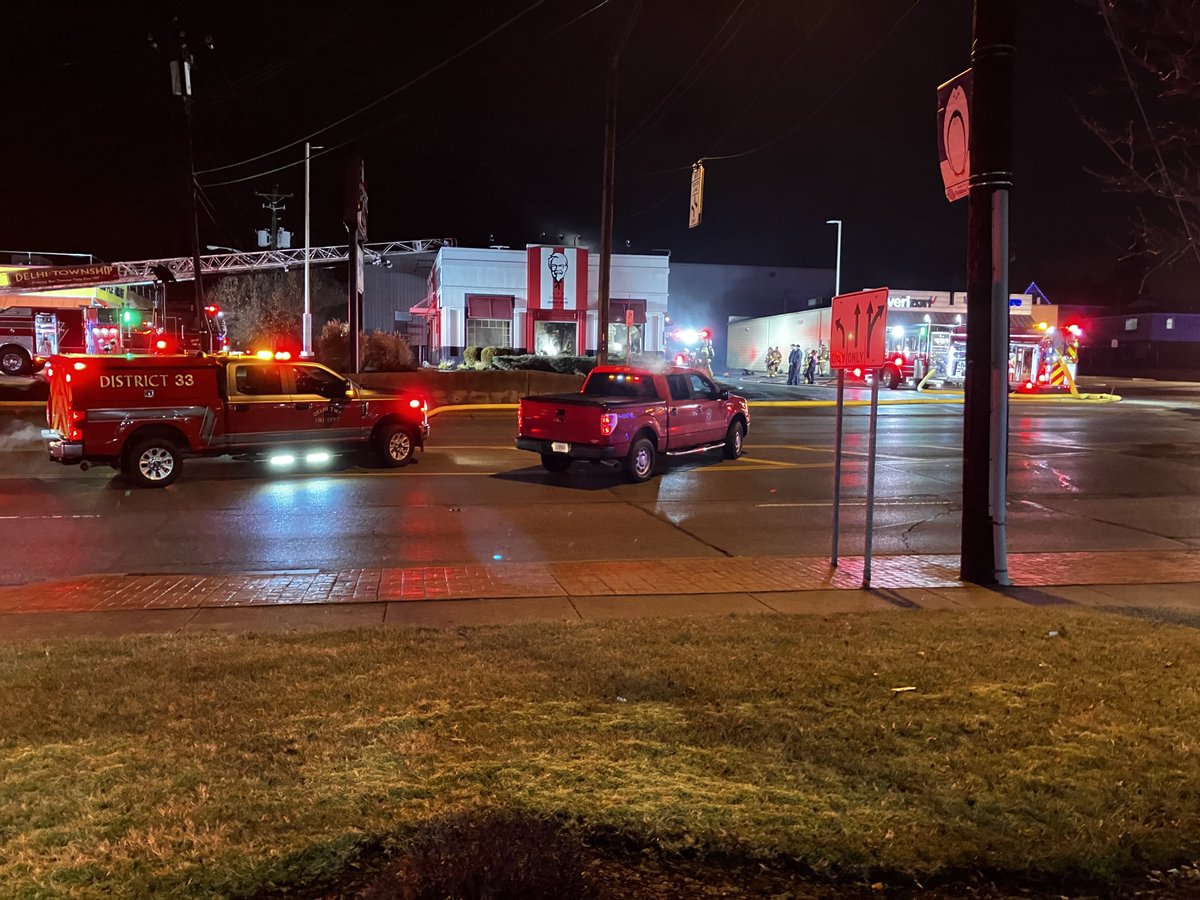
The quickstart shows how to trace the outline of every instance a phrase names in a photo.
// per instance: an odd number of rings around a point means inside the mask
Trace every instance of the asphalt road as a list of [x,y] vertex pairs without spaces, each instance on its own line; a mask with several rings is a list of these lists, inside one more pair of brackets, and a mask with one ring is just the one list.
[[[542,471],[535,456],[513,448],[513,413],[449,413],[433,418],[431,442],[416,464],[399,471],[349,465],[311,474],[279,474],[257,465],[227,460],[189,460],[178,483],[166,490],[138,490],[104,467],[83,471],[47,462],[34,413],[0,415],[0,533],[4,533],[0,583],[22,583],[82,574],[253,572],[539,560],[583,560],[827,554],[831,537],[834,413],[828,408],[755,408],[745,457],[730,463],[715,453],[667,461],[658,477],[643,485],[626,484],[616,470],[580,462],[562,476]],[[1150,390],[1117,404],[1023,403],[1012,407],[1009,482],[1009,551],[1200,548],[1200,390]],[[874,549],[877,554],[958,552],[960,523],[961,405],[883,406],[879,422]],[[863,546],[867,411],[847,409],[841,553],[860,554]],[[804,393],[830,398],[833,391],[816,387]]]

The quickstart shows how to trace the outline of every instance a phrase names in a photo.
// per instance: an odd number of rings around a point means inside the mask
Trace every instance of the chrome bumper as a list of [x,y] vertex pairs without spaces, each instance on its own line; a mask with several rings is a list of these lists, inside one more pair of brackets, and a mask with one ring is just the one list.
[[47,447],[50,460],[65,463],[75,463],[83,460],[83,444],[78,442],[66,442],[61,434],[54,430],[42,429],[42,438],[47,441]]

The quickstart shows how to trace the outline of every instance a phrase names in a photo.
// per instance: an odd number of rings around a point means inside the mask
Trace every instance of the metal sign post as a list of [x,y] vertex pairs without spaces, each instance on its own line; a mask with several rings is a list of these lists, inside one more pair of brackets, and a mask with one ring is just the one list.
[[867,487],[863,581],[863,588],[870,588],[873,538],[873,516],[878,406],[879,374],[877,369],[872,379],[871,392],[867,473]]
[[840,495],[845,373],[846,368],[874,371],[870,407],[863,587],[870,587],[872,545],[875,461],[877,427],[879,368],[885,363],[888,298],[888,288],[880,288],[833,297],[829,340],[831,368],[838,369],[838,380],[835,433],[835,453],[831,565],[837,567],[840,518]]
[[833,503],[831,564],[835,569],[838,564],[839,523],[840,515],[840,492],[843,422],[843,411],[845,376],[844,369],[838,368],[835,425],[835,449]]

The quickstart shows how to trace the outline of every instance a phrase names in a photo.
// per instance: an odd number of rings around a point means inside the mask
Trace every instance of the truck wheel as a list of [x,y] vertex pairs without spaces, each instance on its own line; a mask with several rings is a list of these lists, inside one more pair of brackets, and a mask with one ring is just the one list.
[[740,420],[735,420],[728,428],[723,452],[726,459],[735,459],[741,456],[743,451],[743,442],[745,431],[744,426]]
[[566,471],[569,467],[572,461],[570,457],[564,454],[552,453],[540,453],[541,465],[547,470],[553,473],[561,473]]
[[19,376],[29,374],[32,369],[31,357],[24,348],[17,346],[6,346],[0,353],[0,371],[9,376]]
[[178,448],[168,439],[155,437],[136,442],[127,453],[123,470],[135,483],[142,487],[165,487],[173,483],[179,476],[182,466],[182,461]]
[[891,365],[885,365],[881,372],[881,381],[887,388],[893,390],[897,389],[901,381],[901,373],[897,368]]
[[402,467],[412,460],[415,447],[415,443],[411,432],[403,426],[396,424],[383,427],[377,436],[377,449],[384,463],[392,467]]
[[655,468],[656,453],[654,444],[647,438],[643,437],[635,440],[630,447],[624,462],[624,467],[628,480],[635,482],[645,482],[652,476]]

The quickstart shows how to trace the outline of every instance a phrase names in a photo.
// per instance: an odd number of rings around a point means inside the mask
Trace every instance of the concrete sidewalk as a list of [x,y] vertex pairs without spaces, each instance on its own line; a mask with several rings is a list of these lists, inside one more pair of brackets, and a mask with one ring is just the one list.
[[444,627],[511,624],[538,621],[579,622],[623,618],[775,613],[816,614],[894,610],[1016,608],[1027,606],[1073,606],[1085,608],[1150,608],[1200,616],[1200,550],[1013,554],[1008,558],[1014,587],[989,589],[959,582],[957,556],[876,556],[870,589],[862,589],[862,557],[843,558],[836,570],[822,557],[701,558],[591,562],[509,563],[214,575],[100,575],[43,583],[0,587],[0,639],[209,631],[283,632],[307,628]]

